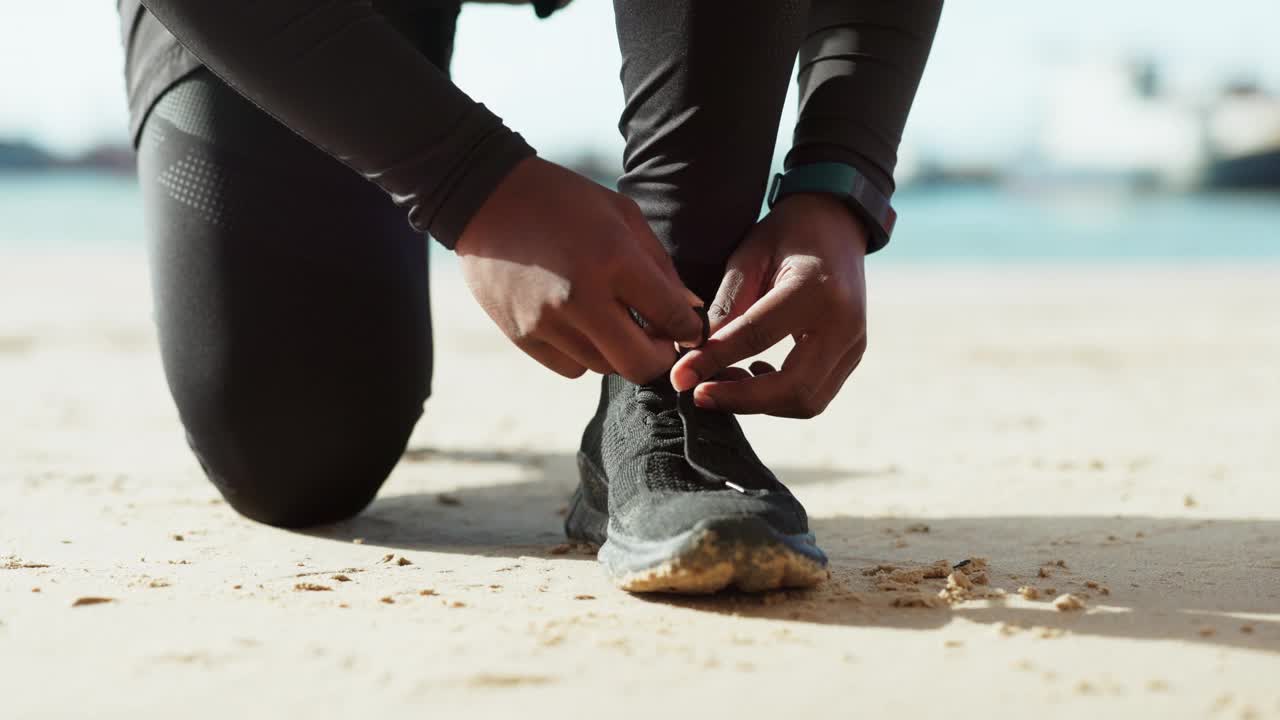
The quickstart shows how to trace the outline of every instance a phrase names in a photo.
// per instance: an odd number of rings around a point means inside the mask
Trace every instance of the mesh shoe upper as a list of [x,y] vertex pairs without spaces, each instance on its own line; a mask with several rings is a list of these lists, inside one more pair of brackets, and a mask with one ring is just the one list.
[[607,485],[609,530],[642,539],[661,540],[690,529],[703,519],[750,515],[765,519],[776,531],[789,535],[808,533],[807,515],[801,505],[754,453],[733,415],[693,408],[691,402],[682,403],[665,376],[640,386],[613,374],[603,378],[600,406],[583,436],[582,456],[595,479]]

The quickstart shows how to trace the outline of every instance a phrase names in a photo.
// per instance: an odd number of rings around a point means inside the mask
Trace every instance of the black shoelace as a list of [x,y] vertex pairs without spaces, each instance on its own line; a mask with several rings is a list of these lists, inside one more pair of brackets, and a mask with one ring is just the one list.
[[[696,407],[692,389],[677,393],[674,408],[665,409],[655,416],[655,427],[660,422],[664,429],[669,428],[678,432],[683,442],[683,453],[686,461],[701,479],[709,485],[729,488],[747,495],[747,489],[717,471],[709,455],[720,452],[736,453],[736,449],[724,445],[705,435],[695,432],[700,425],[694,421],[698,415],[710,412]],[[705,306],[695,306],[694,310],[702,321],[701,337],[697,347],[679,350],[681,356],[689,350],[700,348],[709,340],[710,322]]]
[[[706,485],[718,488],[728,488],[744,494],[764,492],[766,488],[746,488],[715,469],[728,457],[739,456],[740,449],[715,437],[714,433],[705,432],[708,425],[716,424],[718,412],[698,408],[694,402],[692,389],[677,394],[665,375],[639,387],[636,398],[650,410],[645,420],[655,438],[670,444],[680,443],[681,453],[688,464]],[[706,345],[710,334],[710,322],[705,306],[696,306],[692,308],[702,321],[701,339],[694,348],[680,348],[679,355]],[[632,309],[632,318],[643,327],[647,323]]]

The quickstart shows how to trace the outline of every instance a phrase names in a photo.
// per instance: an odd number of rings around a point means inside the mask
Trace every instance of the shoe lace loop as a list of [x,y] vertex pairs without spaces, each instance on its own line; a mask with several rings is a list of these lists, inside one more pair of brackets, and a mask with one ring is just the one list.
[[[702,482],[714,487],[731,489],[744,494],[762,492],[764,488],[746,488],[718,472],[715,466],[721,464],[714,460],[716,454],[733,453],[738,449],[726,445],[703,423],[695,423],[694,418],[701,417],[705,423],[709,411],[697,409],[692,400],[692,391],[677,393],[664,375],[651,382],[637,387],[637,399],[646,411],[644,422],[650,426],[653,437],[671,444],[679,443],[680,452]],[[709,333],[709,320],[704,307],[694,307],[704,323],[699,347],[706,343]],[[681,349],[681,356],[688,350]]]

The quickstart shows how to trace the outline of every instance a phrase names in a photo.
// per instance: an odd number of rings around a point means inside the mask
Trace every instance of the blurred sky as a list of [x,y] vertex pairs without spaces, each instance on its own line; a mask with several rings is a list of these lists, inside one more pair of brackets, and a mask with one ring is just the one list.
[[[1041,120],[1037,113],[1065,70],[1088,61],[1143,56],[1158,60],[1175,92],[1202,95],[1226,78],[1247,77],[1280,92],[1280,43],[1274,40],[1280,24],[1280,3],[1275,0],[1218,0],[1210,5],[1182,0],[1079,0],[1069,3],[1031,3],[1024,0],[954,0],[948,4],[903,149],[955,162],[997,161],[1018,155],[1035,136]],[[549,21],[537,21],[529,8],[467,6],[461,19],[454,70],[459,85],[494,109],[545,153],[562,157],[586,150],[615,154],[621,146],[615,126],[622,99],[617,80],[618,55],[613,34],[611,3],[606,0],[579,0]],[[0,0],[0,137],[28,137],[68,153],[102,140],[124,140],[126,121],[115,3],[109,0]]]

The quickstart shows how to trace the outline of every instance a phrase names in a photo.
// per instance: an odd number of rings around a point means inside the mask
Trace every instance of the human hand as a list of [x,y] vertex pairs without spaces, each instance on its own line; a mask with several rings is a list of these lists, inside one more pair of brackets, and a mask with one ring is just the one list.
[[[810,418],[823,412],[861,360],[866,347],[864,258],[868,241],[864,226],[838,198],[822,194],[795,194],[781,199],[766,218],[755,226],[729,260],[726,273],[709,311],[713,334],[706,345],[682,356],[671,370],[671,382],[679,392],[693,388],[696,405],[743,414],[760,413],[786,417]],[[778,371],[764,361],[750,364],[751,373],[732,364],[764,352],[789,335],[797,341]]]
[[[636,383],[647,382],[670,368],[677,354],[671,340],[694,346],[701,339],[702,321],[690,306],[702,303],[681,282],[670,260],[633,201],[553,163],[534,157],[522,161],[502,182],[468,224],[455,246],[469,290],[497,325],[518,347],[548,368],[567,377],[579,377],[587,368],[600,373],[617,373]],[[632,320],[627,308],[633,308],[647,321],[648,332]]]

